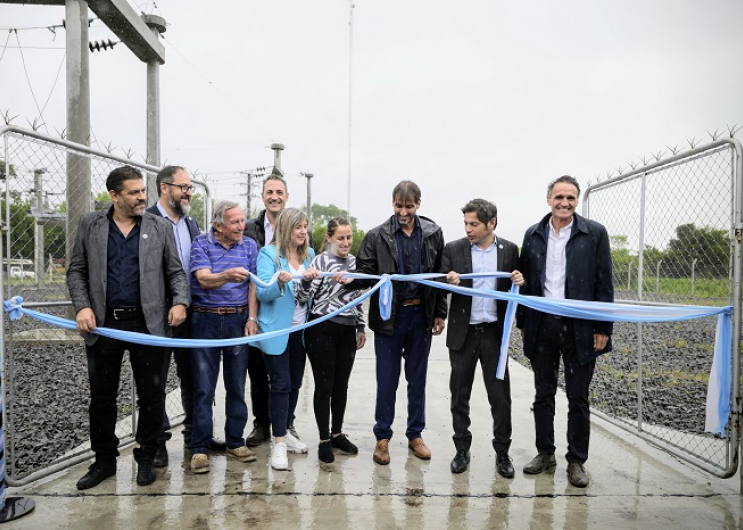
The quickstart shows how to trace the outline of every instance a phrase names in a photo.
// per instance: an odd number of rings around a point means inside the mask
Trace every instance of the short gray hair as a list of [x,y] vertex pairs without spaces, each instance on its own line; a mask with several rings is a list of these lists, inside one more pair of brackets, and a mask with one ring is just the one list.
[[226,200],[218,201],[214,207],[212,217],[212,222],[220,225],[224,224],[225,215],[227,211],[236,208],[241,208],[237,202]]

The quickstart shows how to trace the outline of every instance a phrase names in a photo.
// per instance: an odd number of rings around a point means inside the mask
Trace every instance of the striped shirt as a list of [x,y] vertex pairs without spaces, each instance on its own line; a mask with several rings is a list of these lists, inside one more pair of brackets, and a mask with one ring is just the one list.
[[[347,291],[344,286],[327,277],[314,279],[311,283],[303,282],[305,296],[312,299],[311,315],[322,316],[332,313],[362,295],[359,290]],[[325,251],[314,258],[311,265],[318,270],[324,272],[354,271],[356,260],[354,256],[349,254],[347,258],[342,258]],[[360,303],[352,308],[331,319],[331,321],[347,325],[355,325],[358,331],[363,331],[365,324],[363,310]]]
[[249,279],[239,283],[229,282],[216,289],[205,289],[201,287],[194,273],[202,269],[207,269],[212,273],[219,273],[235,267],[243,267],[255,275],[258,249],[255,241],[244,235],[241,240],[227,249],[215,239],[213,228],[207,233],[198,235],[191,245],[190,262],[192,305],[200,307],[220,307],[248,305],[248,295]]

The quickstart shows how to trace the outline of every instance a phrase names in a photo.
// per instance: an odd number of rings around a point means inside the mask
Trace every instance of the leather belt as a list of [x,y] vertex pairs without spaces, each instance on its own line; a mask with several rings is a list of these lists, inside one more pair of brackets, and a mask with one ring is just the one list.
[[405,307],[410,306],[416,306],[421,304],[421,299],[419,298],[412,298],[414,299],[410,299],[402,300],[401,305]]
[[138,307],[133,308],[109,308],[107,311],[107,315],[114,318],[114,320],[119,321],[142,317],[143,315],[142,309]]
[[191,309],[195,312],[214,314],[221,315],[242,313],[248,310],[248,305],[243,305],[241,306],[213,307],[205,307],[195,306]]

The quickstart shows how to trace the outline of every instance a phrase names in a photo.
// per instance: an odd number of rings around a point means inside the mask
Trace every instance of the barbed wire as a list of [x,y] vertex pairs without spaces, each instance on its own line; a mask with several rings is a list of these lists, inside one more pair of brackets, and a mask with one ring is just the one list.
[[[673,146],[667,146],[663,149],[643,155],[637,160],[629,161],[626,166],[619,166],[613,170],[607,170],[604,176],[597,174],[592,178],[587,179],[589,186],[603,182],[623,175],[628,167],[633,171],[639,167],[646,166],[654,162],[659,162],[665,158],[680,154],[682,150],[678,143]],[[702,143],[702,138],[692,137],[685,140],[689,150],[693,150]],[[734,138],[736,133],[743,129],[743,125],[726,125],[726,127],[729,138]],[[707,134],[713,142],[718,140],[723,136],[724,132],[718,128],[713,131],[706,130]]]

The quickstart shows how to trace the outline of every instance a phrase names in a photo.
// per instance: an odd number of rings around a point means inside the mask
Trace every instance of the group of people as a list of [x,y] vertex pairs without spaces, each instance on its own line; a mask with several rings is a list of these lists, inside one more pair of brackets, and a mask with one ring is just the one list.
[[[475,198],[462,207],[466,237],[445,244],[441,227],[419,213],[422,190],[412,181],[401,181],[392,191],[393,216],[367,233],[356,256],[350,255],[354,231],[348,220],[339,216],[328,223],[321,252],[315,256],[305,213],[285,206],[290,195],[279,170],[266,177],[261,195],[266,209],[249,221],[238,203],[223,200],[215,205],[210,227],[203,235],[189,213],[193,185],[183,167],[167,166],[157,175],[158,201],[147,210],[144,181],[137,170],[126,165],[111,172],[106,182],[113,204],[107,211],[91,213],[81,219],[67,277],[78,328],[85,337],[91,393],[90,410],[91,445],[96,459],[76,486],[86,490],[115,474],[118,440],[115,434],[116,400],[123,351],[129,350],[140,410],[136,432],[137,484],[146,486],[156,480],[155,468],[168,465],[169,422],[165,410],[165,388],[171,350],[104,337],[92,333],[98,326],[155,335],[199,339],[230,339],[258,335],[251,345],[173,349],[184,411],[183,436],[191,454],[191,472],[208,473],[210,450],[222,450],[242,463],[257,460],[252,447],[271,440],[270,466],[278,470],[289,469],[287,453],[308,453],[293,424],[307,358],[315,381],[313,407],[319,436],[318,459],[325,464],[335,461],[334,451],[355,455],[359,448],[342,432],[350,378],[357,350],[365,346],[365,319],[361,305],[352,303],[376,281],[346,274],[351,271],[368,275],[442,273],[447,283],[484,290],[508,290],[513,282],[525,295],[610,302],[614,301],[609,240],[604,227],[575,213],[581,188],[573,177],[563,176],[548,185],[547,197],[550,213],[526,231],[520,254],[516,244],[496,236],[497,208],[492,202]],[[448,314],[447,344],[451,366],[450,389],[455,455],[450,465],[452,473],[464,473],[470,462],[470,397],[479,360],[492,416],[497,473],[511,479],[515,473],[509,453],[512,435],[510,381],[507,367],[503,380],[496,377],[507,303],[454,291],[449,302],[446,290],[411,281],[394,282],[390,318],[381,318],[378,290],[372,294],[367,322],[374,333],[376,363],[375,446],[372,459],[379,465],[389,464],[398,383],[403,368],[407,385],[407,436],[409,449],[417,458],[431,459],[431,451],[424,441],[427,368],[432,336],[442,334]],[[537,456],[522,469],[532,475],[555,466],[554,414],[559,366],[563,361],[568,402],[567,471],[570,484],[584,488],[590,481],[585,469],[590,435],[589,388],[597,356],[611,350],[612,323],[561,317],[520,306],[516,318],[535,377],[534,409]],[[225,441],[213,437],[213,406],[221,359],[225,394]],[[249,376],[254,419],[252,432],[243,438],[247,423],[246,380]],[[471,280],[462,275],[506,271],[511,278],[480,274]],[[317,319],[323,320],[304,329],[292,329]]]

